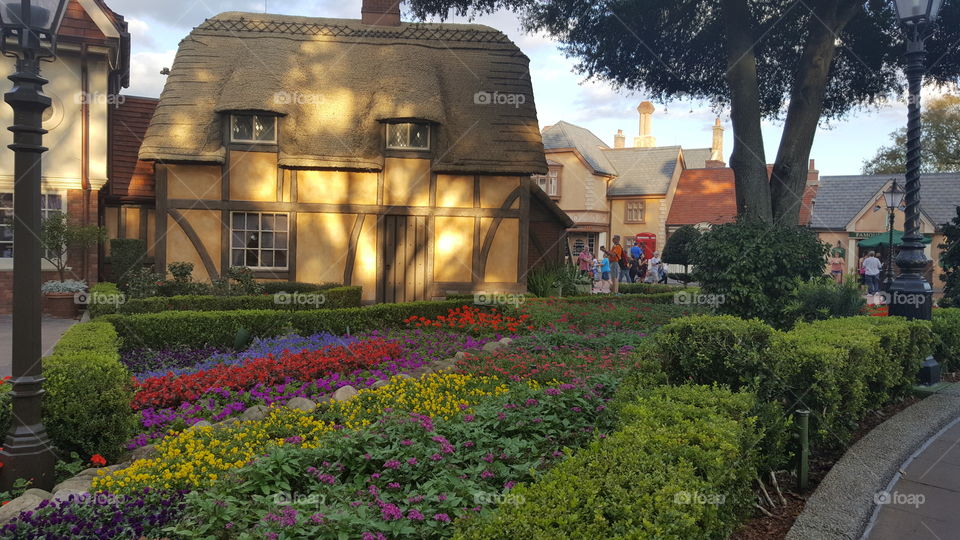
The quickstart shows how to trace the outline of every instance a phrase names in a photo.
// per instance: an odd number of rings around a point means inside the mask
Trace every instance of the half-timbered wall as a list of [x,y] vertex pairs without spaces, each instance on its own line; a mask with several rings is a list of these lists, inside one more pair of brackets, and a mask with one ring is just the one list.
[[286,268],[255,269],[258,278],[319,282],[337,282],[363,286],[363,301],[408,301],[441,297],[449,293],[490,292],[525,292],[525,285],[518,283],[527,268],[528,211],[530,203],[529,178],[516,176],[452,175],[432,173],[429,159],[388,157],[382,172],[327,170],[289,170],[277,168],[277,152],[229,149],[225,166],[170,164],[157,164],[157,230],[167,232],[155,253],[158,268],[176,260],[193,262],[197,279],[214,279],[231,265],[232,215],[237,212],[280,214],[288,217]]

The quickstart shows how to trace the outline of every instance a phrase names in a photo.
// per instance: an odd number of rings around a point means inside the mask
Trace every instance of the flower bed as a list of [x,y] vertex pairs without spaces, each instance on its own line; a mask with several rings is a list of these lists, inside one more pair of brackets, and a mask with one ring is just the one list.
[[4,525],[0,531],[0,538],[31,540],[38,538],[56,539],[97,538],[161,538],[163,528],[182,516],[185,507],[182,492],[163,492],[145,488],[141,492],[131,496],[93,495],[71,496],[68,500],[44,501],[35,511],[22,514],[17,521]]
[[502,333],[515,334],[525,331],[533,330],[534,326],[529,323],[529,315],[510,316],[494,310],[477,308],[473,306],[463,306],[454,309],[450,309],[448,315],[440,315],[433,319],[420,316],[412,316],[404,321],[407,325],[417,328],[429,328],[452,329],[476,335],[486,335],[494,333]]
[[[399,374],[413,373],[430,362],[451,357],[459,350],[479,348],[494,338],[475,338],[452,332],[435,330],[398,330],[343,337],[326,334],[304,337],[293,335],[277,338],[256,340],[247,351],[235,354],[221,353],[192,366],[166,370],[169,375],[159,378],[155,394],[168,397],[161,380],[177,389],[180,384],[176,375],[189,374],[237,364],[271,354],[280,356],[278,361],[283,361],[291,351],[310,351],[343,344],[350,346],[358,342],[385,341],[401,347],[402,351],[398,358],[385,361],[369,369],[358,369],[346,374],[333,373],[305,381],[289,378],[275,384],[255,383],[249,388],[212,387],[196,398],[179,401],[173,400],[169,406],[147,406],[140,410],[141,431],[127,445],[127,449],[135,449],[163,437],[171,429],[178,431],[202,420],[216,422],[237,415],[250,406],[284,403],[295,396],[318,400],[344,386],[363,389]],[[173,357],[178,358],[201,356],[180,351]],[[132,351],[128,356],[141,357],[147,353]]]
[[145,487],[172,489],[193,488],[214,483],[223,472],[238,468],[275,446],[293,443],[306,447],[317,445],[321,435],[340,426],[352,427],[368,425],[385,413],[401,411],[448,416],[467,410],[485,397],[506,392],[507,388],[496,379],[466,375],[433,373],[420,379],[395,378],[384,388],[363,391],[351,401],[322,404],[313,414],[276,407],[264,421],[239,421],[227,426],[192,428],[161,440],[156,446],[158,457],[138,460],[126,469],[102,474],[94,480],[94,488],[117,493],[133,493]]
[[183,375],[171,375],[151,378],[136,384],[136,393],[132,406],[136,410],[148,407],[165,407],[196,399],[210,390],[242,390],[254,385],[270,386],[289,381],[312,381],[322,376],[372,368],[382,363],[399,358],[402,351],[400,345],[381,339],[371,339],[343,346],[331,345],[318,351],[286,352],[279,355],[245,360],[239,365],[220,364],[206,370]]
[[343,535],[354,538],[380,534],[390,537],[438,538],[451,535],[456,519],[485,512],[511,497],[510,488],[565,457],[564,449],[580,447],[611,430],[615,419],[605,405],[612,394],[614,378],[566,385],[539,390],[522,383],[513,385],[505,395],[485,400],[467,414],[445,420],[416,414],[393,414],[382,417],[367,429],[328,435],[320,447],[309,449],[288,445],[225,478],[209,491],[190,494],[186,518],[177,525],[176,534],[188,538],[202,538],[217,531],[233,529],[268,538],[322,538]]
[[456,363],[460,370],[476,375],[493,376],[514,381],[528,379],[543,381],[559,380],[564,381],[593,374],[620,370],[640,368],[644,363],[633,351],[633,347],[627,346],[613,350],[586,350],[568,346],[546,348],[541,351],[533,351],[526,349],[511,349],[498,351],[488,355],[460,360]]

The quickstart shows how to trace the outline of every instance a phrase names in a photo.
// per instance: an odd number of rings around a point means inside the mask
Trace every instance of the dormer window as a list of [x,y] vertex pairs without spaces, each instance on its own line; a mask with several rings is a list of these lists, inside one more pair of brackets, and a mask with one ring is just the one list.
[[431,130],[429,124],[421,123],[394,123],[386,125],[387,135],[387,148],[394,150],[413,150],[422,151],[430,149],[431,139]]
[[275,144],[277,141],[277,117],[275,116],[252,114],[231,114],[231,142],[237,143],[270,144]]

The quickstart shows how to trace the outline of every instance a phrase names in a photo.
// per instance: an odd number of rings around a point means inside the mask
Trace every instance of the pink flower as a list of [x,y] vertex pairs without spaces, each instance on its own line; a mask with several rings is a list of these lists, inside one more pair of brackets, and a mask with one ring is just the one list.
[[512,481],[508,481],[504,483],[504,488],[510,490],[508,489],[512,489],[516,484],[516,482]]
[[413,444],[413,441],[408,439],[406,439],[401,441],[401,444],[405,446],[409,446]]
[[417,464],[417,460],[415,457],[411,457],[406,460],[407,464],[412,466]]
[[473,422],[475,419],[475,415],[470,414],[464,416],[464,422]]
[[389,469],[397,469],[399,468],[401,464],[399,461],[395,460],[390,460],[384,463],[384,468]]

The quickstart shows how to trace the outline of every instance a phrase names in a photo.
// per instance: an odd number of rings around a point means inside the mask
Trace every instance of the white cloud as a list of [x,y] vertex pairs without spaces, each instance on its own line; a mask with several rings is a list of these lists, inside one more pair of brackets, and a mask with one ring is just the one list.
[[159,72],[165,67],[171,67],[176,51],[170,50],[162,52],[143,52],[133,54],[131,60],[131,86],[125,90],[125,94],[151,97],[159,97],[167,78]]

